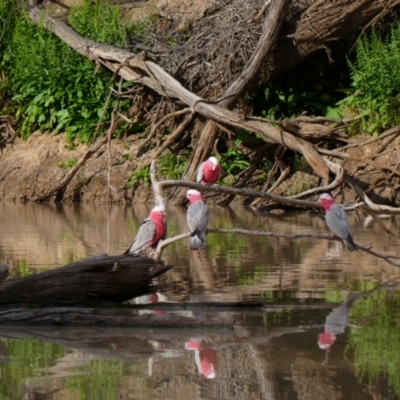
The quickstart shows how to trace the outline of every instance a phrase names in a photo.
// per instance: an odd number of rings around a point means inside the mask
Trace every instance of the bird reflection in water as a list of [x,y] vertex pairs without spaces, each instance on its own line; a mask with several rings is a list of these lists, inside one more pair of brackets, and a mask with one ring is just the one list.
[[[160,293],[151,293],[132,299],[132,303],[135,304],[152,304],[159,303],[161,299],[161,301],[165,301],[165,296]],[[161,315],[165,314],[165,311],[161,310],[149,309],[143,309],[145,310],[140,310],[138,311],[139,315],[144,314],[148,314]]]
[[348,320],[351,307],[354,301],[360,297],[350,292],[345,301],[338,307],[333,309],[329,315],[326,318],[324,326],[324,332],[319,334],[318,339],[318,344],[320,348],[325,350],[330,348],[336,340],[336,335],[344,333],[347,326],[349,322]]
[[[373,289],[355,294],[350,292],[344,302],[338,307],[333,309],[326,318],[324,326],[324,332],[318,335],[318,344],[321,349],[327,350],[333,345],[337,338],[337,335],[344,333],[349,323],[349,315],[351,308],[355,301],[361,298],[368,297],[378,290],[384,290],[388,292],[393,291],[398,291],[400,288],[400,277],[395,277]],[[360,327],[362,325],[356,325]]]
[[193,338],[188,340],[185,344],[185,348],[188,350],[194,351],[195,359],[196,364],[198,369],[198,372],[208,379],[213,379],[216,377],[218,369],[217,351],[215,349],[211,348],[204,347],[201,338]]

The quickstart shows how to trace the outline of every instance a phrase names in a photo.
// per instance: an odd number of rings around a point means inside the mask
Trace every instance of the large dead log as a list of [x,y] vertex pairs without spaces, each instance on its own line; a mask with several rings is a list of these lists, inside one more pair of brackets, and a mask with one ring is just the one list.
[[168,288],[166,284],[154,284],[153,279],[167,272],[172,266],[148,257],[143,257],[129,254],[114,256],[103,255],[76,262],[51,270],[22,278],[8,280],[0,285],[0,305],[27,305],[31,306],[38,305],[66,306],[75,305],[92,306],[112,302],[123,302],[132,298]]

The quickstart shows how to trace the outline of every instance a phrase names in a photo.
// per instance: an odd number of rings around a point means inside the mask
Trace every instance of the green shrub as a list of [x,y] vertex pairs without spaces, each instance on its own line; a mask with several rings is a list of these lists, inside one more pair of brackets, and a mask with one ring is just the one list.
[[363,117],[356,126],[355,132],[362,131],[376,135],[388,128],[399,123],[400,99],[400,26],[392,29],[390,33],[386,38],[382,38],[376,31],[364,36],[357,45],[356,58],[354,63],[349,62],[351,69],[352,89],[346,98],[340,102],[344,114],[348,116],[359,115]]
[[343,55],[343,44],[338,44],[335,48],[335,63],[329,63],[326,53],[322,51],[316,54],[306,61],[293,68],[288,72],[276,78],[265,86],[257,93],[250,96],[253,104],[254,113],[273,120],[297,117],[305,113],[309,116],[328,116],[336,106],[336,103],[344,97],[343,93],[337,90],[346,81],[346,77],[343,73],[342,64],[346,69],[346,60]]
[[[36,128],[57,133],[65,130],[70,141],[76,138],[84,142],[90,141],[100,117],[108,94],[112,76],[111,72],[102,67],[96,70],[96,65],[69,47],[54,35],[39,26],[34,25],[26,14],[20,12],[12,25],[8,27],[7,65],[10,89],[13,94],[13,101],[15,113],[21,120],[20,134],[25,138]],[[82,8],[71,8],[69,23],[73,29],[83,36],[98,42],[122,47],[128,36],[135,36],[135,29],[122,21],[117,7],[101,1],[93,2],[86,0]],[[104,118],[108,119],[114,103],[110,102]],[[139,35],[143,34],[143,23],[137,29]],[[128,107],[128,103],[121,102],[121,109]],[[0,8],[0,13],[6,12]]]
[[165,151],[159,158],[159,168],[158,168],[161,173],[166,179],[177,180],[181,179],[183,174],[186,169],[188,164],[189,154],[188,152],[183,152],[179,154],[176,154],[169,151]]

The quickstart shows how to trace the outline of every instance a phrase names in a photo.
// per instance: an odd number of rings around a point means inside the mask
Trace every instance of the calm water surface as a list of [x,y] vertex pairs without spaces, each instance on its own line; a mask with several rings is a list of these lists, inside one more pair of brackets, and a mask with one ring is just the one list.
[[[175,265],[165,278],[174,285],[171,291],[142,298],[136,302],[215,302],[261,300],[266,304],[264,308],[216,311],[205,309],[175,312],[187,317],[204,316],[220,319],[227,326],[210,329],[161,329],[49,327],[0,327],[0,399],[243,399],[400,399],[400,269],[360,251],[351,253],[338,242],[312,239],[290,239],[230,234],[208,234],[206,249],[190,253],[187,241],[176,242],[165,250],[162,259]],[[75,260],[103,253],[120,254],[128,247],[140,224],[150,211],[147,207],[98,206],[28,205],[0,202],[0,263],[11,266],[13,277],[59,266]],[[327,232],[322,214],[259,215],[250,209],[212,207],[210,227],[276,231],[288,233]],[[352,213],[349,218],[356,242],[382,253],[400,254],[400,242],[383,231],[382,227],[362,214]],[[186,232],[185,209],[171,206],[168,210],[169,235]],[[400,217],[388,217],[382,221],[399,236]],[[152,313],[163,315],[170,312],[160,308]]]

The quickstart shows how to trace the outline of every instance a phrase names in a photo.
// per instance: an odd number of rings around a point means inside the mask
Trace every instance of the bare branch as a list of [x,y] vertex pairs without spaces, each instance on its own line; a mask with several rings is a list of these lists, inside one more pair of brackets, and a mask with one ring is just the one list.
[[384,260],[390,264],[397,267],[400,267],[400,262],[396,262],[393,260],[400,260],[400,257],[396,256],[381,254],[376,252],[372,250],[372,247],[366,248],[368,247],[360,246],[358,243],[357,245],[358,249],[366,252],[376,257],[380,258]]

